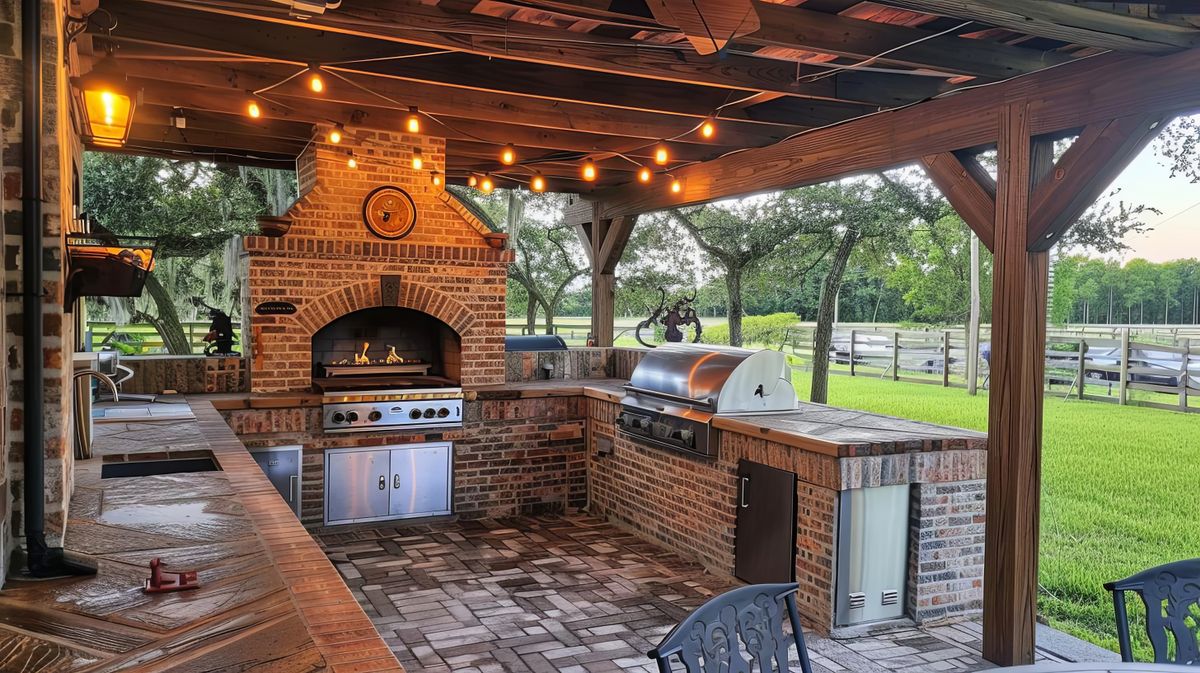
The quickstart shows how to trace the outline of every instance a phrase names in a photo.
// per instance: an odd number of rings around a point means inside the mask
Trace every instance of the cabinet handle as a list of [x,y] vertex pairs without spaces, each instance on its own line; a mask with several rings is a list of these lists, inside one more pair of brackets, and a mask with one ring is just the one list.
[[393,489],[399,489],[401,485],[400,475],[396,473],[393,477]]
[[296,497],[296,488],[299,477],[298,475],[290,475],[289,480],[289,501],[294,502]]
[[378,488],[380,490],[386,490],[386,480],[384,475],[379,475]]
[[746,501],[746,496],[749,477],[741,477],[741,487],[739,497],[739,504],[741,508],[747,508],[748,504]]

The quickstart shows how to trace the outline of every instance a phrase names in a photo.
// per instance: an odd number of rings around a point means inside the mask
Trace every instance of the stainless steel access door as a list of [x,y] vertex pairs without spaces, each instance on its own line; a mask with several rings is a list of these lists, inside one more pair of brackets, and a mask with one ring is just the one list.
[[255,461],[264,472],[269,480],[295,513],[299,516],[300,512],[301,447],[295,446],[278,447],[250,452]]
[[910,507],[910,485],[894,485],[841,491],[839,502],[838,527],[838,559],[836,609],[838,626],[898,618],[904,614],[907,578]]
[[369,449],[331,450],[326,452],[325,495],[325,523],[344,523],[389,517],[391,465],[391,452],[373,447]]
[[450,514],[450,457],[451,443],[429,443],[391,449],[391,478],[390,515],[395,518]]

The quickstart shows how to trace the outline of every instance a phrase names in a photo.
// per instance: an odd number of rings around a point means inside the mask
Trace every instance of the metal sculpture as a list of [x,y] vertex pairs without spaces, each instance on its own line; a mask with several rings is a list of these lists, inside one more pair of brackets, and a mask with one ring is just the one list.
[[684,333],[682,328],[690,325],[694,327],[693,343],[699,342],[702,334],[702,325],[692,305],[696,298],[696,291],[690,296],[684,296],[667,307],[667,295],[664,288],[660,287],[660,303],[648,319],[639,322],[635,331],[635,337],[641,345],[651,348],[657,346],[643,339],[642,330],[659,326],[663,327],[666,342],[679,343],[684,341]]
[[202,340],[206,343],[204,350],[205,356],[215,356],[238,355],[233,349],[235,338],[233,331],[232,320],[229,314],[222,310],[208,305],[200,297],[194,297],[193,304],[208,311],[208,316],[211,321],[209,331]]

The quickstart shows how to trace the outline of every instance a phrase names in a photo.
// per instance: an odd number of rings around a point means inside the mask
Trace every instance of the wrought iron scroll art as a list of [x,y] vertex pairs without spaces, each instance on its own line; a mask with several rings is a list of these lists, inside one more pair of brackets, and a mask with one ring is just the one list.
[[665,341],[672,343],[683,343],[685,335],[682,328],[690,325],[694,327],[693,343],[699,342],[702,334],[702,325],[692,305],[696,297],[695,291],[691,296],[685,296],[677,300],[668,307],[666,290],[660,286],[660,303],[648,319],[639,322],[635,331],[635,338],[642,345],[653,349],[656,345],[647,341],[643,336],[643,330],[650,329],[652,335],[658,330],[654,328],[661,326],[664,330]]
[[708,623],[701,621],[693,623],[689,638],[683,643],[679,656],[689,673],[751,673],[752,669],[763,672],[788,671],[789,636],[785,635],[782,627],[783,611],[780,603],[766,593],[757,595],[751,604],[737,605],[729,604],[722,607],[717,620]]
[[[1163,571],[1155,578],[1146,582],[1143,591],[1143,598],[1147,607],[1147,632],[1158,660],[1179,664],[1192,665],[1200,664],[1200,585],[1195,579],[1179,577],[1168,571]],[[1174,658],[1164,656],[1173,650]]]

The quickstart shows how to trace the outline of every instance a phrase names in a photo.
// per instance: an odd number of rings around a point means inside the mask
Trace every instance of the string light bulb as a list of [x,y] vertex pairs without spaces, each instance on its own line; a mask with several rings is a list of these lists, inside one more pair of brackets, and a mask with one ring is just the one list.
[[657,165],[666,165],[669,160],[669,154],[667,146],[663,143],[660,142],[655,148],[654,153],[654,160]]
[[335,128],[330,131],[328,135],[328,139],[331,144],[339,144],[342,139],[342,134],[339,129]]
[[494,189],[494,182],[489,174],[484,174],[479,181],[479,190],[486,194],[490,194]]
[[652,181],[652,172],[650,168],[646,166],[642,166],[638,172],[638,179],[640,183],[646,184]]
[[409,106],[409,114],[406,118],[405,123],[405,129],[408,133],[417,134],[421,132],[421,123],[417,106]]
[[325,86],[324,81],[320,74],[320,70],[319,66],[314,65],[310,67],[310,73],[308,79],[308,85],[311,91],[315,93],[323,93]]
[[444,182],[443,177],[441,173],[437,171],[431,171],[431,183],[434,187],[438,188],[442,188]]
[[711,139],[715,136],[716,130],[715,118],[710,116],[702,122],[699,128],[700,135],[705,139]]
[[358,167],[358,163],[352,153],[348,157],[347,164],[348,168],[352,169],[356,169]]
[[595,162],[590,157],[583,162],[581,169],[581,175],[583,180],[591,182],[595,180],[597,176],[597,170]]
[[418,148],[414,148],[411,161],[413,170],[421,170],[423,166],[423,158],[422,151]]
[[477,187],[479,180],[478,175],[472,174],[468,176],[467,183],[469,187]]
[[512,165],[516,162],[517,156],[515,148],[510,142],[502,148],[500,155],[500,160],[503,165]]
[[531,191],[539,193],[546,191],[546,181],[543,175],[539,172],[534,174],[531,179],[529,185]]
[[257,119],[261,117],[261,109],[256,101],[250,100],[247,106],[247,114],[250,118]]
[[670,190],[672,194],[678,194],[682,193],[683,189],[683,182],[678,178],[673,177],[670,186]]

